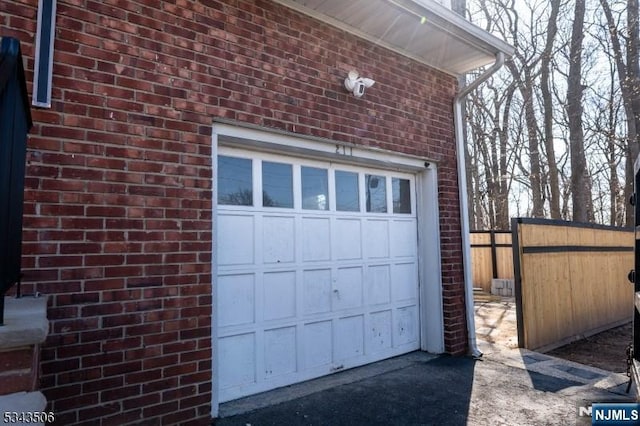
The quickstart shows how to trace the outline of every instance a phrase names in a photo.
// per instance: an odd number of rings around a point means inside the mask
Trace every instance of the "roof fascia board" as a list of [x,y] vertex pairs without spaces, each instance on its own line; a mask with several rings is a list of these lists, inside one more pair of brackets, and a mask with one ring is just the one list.
[[[504,41],[463,18],[462,16],[443,6],[430,0],[387,0],[393,3],[399,3],[404,5],[411,4],[418,6],[418,12],[427,15],[431,15],[432,19],[437,17],[437,22],[442,30],[446,31],[482,51],[490,54],[494,56],[499,52],[504,53],[505,57],[511,57],[515,51],[514,47]],[[441,24],[447,23],[461,30],[453,32]]]

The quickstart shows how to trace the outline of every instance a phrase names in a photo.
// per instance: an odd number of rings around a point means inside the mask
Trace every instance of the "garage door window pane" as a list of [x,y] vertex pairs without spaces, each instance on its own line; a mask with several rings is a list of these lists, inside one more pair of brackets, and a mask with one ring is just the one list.
[[218,168],[217,172],[218,192],[218,203],[224,205],[242,205],[249,206],[253,205],[252,172],[252,160],[248,159],[224,156],[218,156]]
[[328,175],[326,169],[307,167],[302,167],[301,171],[302,187],[302,209],[321,210],[328,210]]
[[393,213],[411,213],[411,202],[410,181],[406,179],[393,178],[392,181],[393,203]]
[[359,202],[358,173],[340,171],[336,171],[335,174],[336,196],[336,209],[339,211],[360,211]]
[[367,212],[383,213],[387,213],[386,186],[386,179],[384,176],[374,175],[365,175],[366,195],[366,204]]
[[293,208],[293,190],[292,165],[279,163],[267,162],[262,162],[263,202],[263,206],[268,207]]

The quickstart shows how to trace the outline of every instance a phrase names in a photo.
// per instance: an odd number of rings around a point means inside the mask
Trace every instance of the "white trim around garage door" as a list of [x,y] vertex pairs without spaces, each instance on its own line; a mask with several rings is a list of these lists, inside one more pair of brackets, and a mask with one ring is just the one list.
[[213,178],[212,203],[213,207],[212,288],[212,417],[217,417],[219,406],[219,365],[218,331],[219,325],[217,308],[218,296],[218,256],[216,245],[218,240],[217,225],[217,202],[216,167],[218,155],[218,147],[229,147],[317,160],[327,160],[339,164],[366,166],[412,174],[415,176],[418,234],[419,303],[420,345],[422,350],[434,353],[442,353],[444,349],[444,338],[442,304],[442,290],[437,177],[437,165],[433,162],[421,158],[385,151],[350,145],[324,140],[305,138],[287,133],[238,126],[230,124],[214,123],[212,134],[212,150]]

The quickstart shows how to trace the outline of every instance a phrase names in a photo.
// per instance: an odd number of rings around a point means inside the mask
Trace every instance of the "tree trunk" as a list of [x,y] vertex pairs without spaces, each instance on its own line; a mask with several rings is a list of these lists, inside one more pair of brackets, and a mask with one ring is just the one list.
[[[470,185],[468,192],[470,196],[469,200],[469,204],[471,227],[474,230],[481,230],[485,229],[484,222],[483,197],[483,190],[481,185],[484,180],[480,178],[481,150],[479,147],[482,142],[482,135],[477,132],[477,126],[475,123],[476,110],[472,102],[466,108],[469,123],[468,142],[465,146],[465,154],[467,162],[467,179]],[[473,152],[468,148],[473,147]]]
[[549,189],[550,197],[549,201],[550,215],[552,219],[561,219],[560,200],[560,192],[558,170],[555,154],[553,127],[553,101],[550,84],[550,65],[553,52],[553,47],[555,38],[557,31],[557,18],[560,6],[560,0],[551,0],[551,9],[548,26],[545,48],[542,54],[541,61],[541,87],[544,115],[544,142],[547,155],[547,162],[549,170]]
[[506,230],[510,229],[509,198],[510,180],[507,162],[508,152],[508,140],[509,136],[508,131],[509,126],[512,101],[515,89],[515,85],[510,85],[507,91],[504,104],[503,111],[502,127],[499,131],[498,137],[500,158],[499,159],[499,174],[500,178],[498,184],[498,201],[496,209],[496,216],[497,229],[502,230]]
[[531,77],[525,73],[525,81],[521,89],[525,104],[525,118],[528,135],[530,170],[529,178],[531,185],[532,207],[532,216],[536,218],[540,218],[544,217],[544,204],[542,186],[540,156],[537,122],[535,114],[532,83]]
[[589,222],[594,220],[594,216],[590,181],[584,149],[584,139],[582,117],[583,110],[582,103],[583,90],[582,79],[582,50],[585,8],[585,0],[576,0],[573,26],[570,47],[570,60],[567,87],[567,109],[569,128],[571,171],[572,208],[574,221]]

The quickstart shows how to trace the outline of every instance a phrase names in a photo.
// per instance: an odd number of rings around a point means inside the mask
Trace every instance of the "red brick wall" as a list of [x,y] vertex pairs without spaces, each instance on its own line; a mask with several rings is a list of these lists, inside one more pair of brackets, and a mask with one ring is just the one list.
[[[33,110],[35,126],[30,135],[25,199],[24,250],[25,292],[38,291],[52,295],[49,313],[53,331],[42,349],[42,387],[60,424],[123,424],[144,419],[150,424],[207,423],[211,388],[210,318],[211,304],[211,123],[217,117],[428,157],[439,162],[439,196],[441,224],[446,350],[457,355],[466,351],[463,280],[452,108],[456,79],[265,0],[189,1],[58,0],[52,108]],[[12,36],[21,40],[29,82],[32,78],[37,0],[1,0],[0,5],[0,36]],[[377,81],[361,100],[343,90],[342,81],[351,68]]]
[[39,360],[39,350],[40,344],[8,349],[4,349],[0,350],[0,396],[18,392],[30,392],[38,390]]

